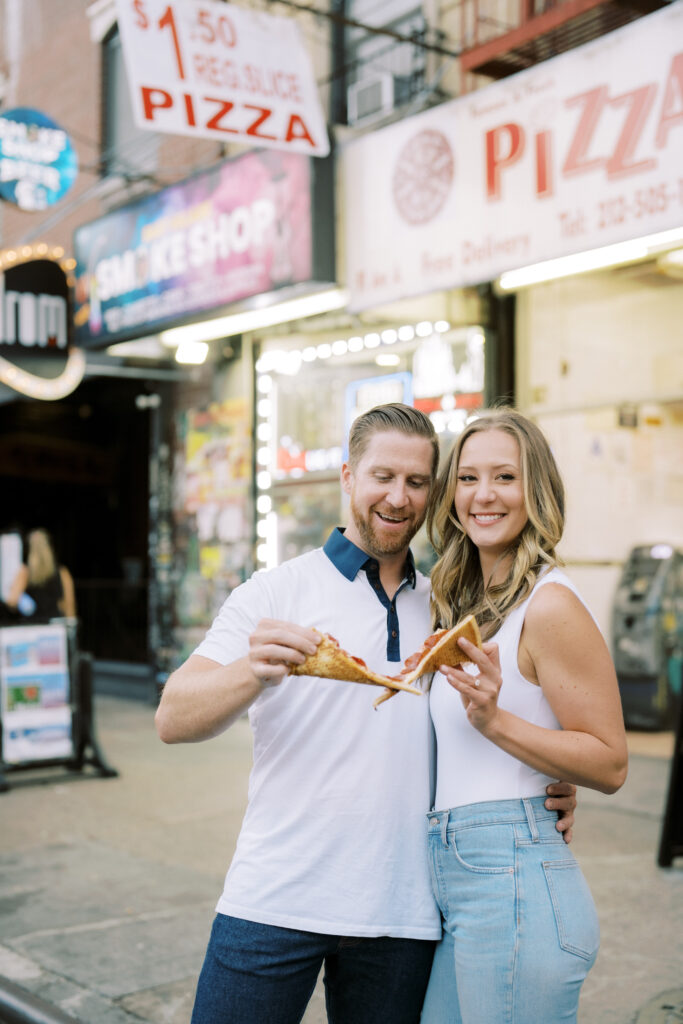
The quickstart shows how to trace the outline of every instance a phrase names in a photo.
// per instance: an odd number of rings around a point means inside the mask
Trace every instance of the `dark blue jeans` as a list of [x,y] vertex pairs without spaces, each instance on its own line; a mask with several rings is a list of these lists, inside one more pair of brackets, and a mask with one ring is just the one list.
[[431,966],[435,943],[430,941],[384,937],[362,938],[327,935],[266,925],[218,914],[215,919],[196,994],[192,1024],[299,1024],[312,994],[323,962],[327,1013],[330,1024],[418,1024]]

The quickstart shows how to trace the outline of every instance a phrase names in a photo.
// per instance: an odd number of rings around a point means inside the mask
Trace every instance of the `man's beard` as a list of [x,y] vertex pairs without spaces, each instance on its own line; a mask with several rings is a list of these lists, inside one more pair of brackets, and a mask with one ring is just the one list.
[[423,522],[424,516],[420,519],[409,518],[405,520],[404,529],[391,536],[380,536],[375,525],[374,516],[375,510],[371,507],[369,519],[364,517],[351,496],[350,511],[353,522],[361,538],[364,550],[374,556],[379,557],[397,554],[407,548]]

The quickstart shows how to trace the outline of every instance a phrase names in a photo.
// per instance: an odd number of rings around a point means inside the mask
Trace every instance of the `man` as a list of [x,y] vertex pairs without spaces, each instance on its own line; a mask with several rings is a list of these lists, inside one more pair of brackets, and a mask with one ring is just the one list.
[[[348,528],[334,532],[323,547],[253,577],[228,598],[201,646],[168,680],[157,714],[157,728],[164,742],[198,741],[221,733],[247,708],[254,735],[254,761],[244,822],[218,907],[195,1002],[192,1024],[294,1024],[301,1020],[324,962],[328,1019],[335,1024],[417,1024],[440,924],[428,877],[425,816],[431,805],[432,736],[427,698],[401,693],[373,712],[374,687],[288,674],[290,664],[302,663],[320,639],[312,627],[335,636],[343,647],[382,674],[396,674],[399,665],[431,633],[428,580],[416,571],[408,545],[424,519],[438,460],[438,440],[426,415],[396,403],[375,408],[354,421],[340,481],[351,502]],[[557,826],[572,825],[573,787],[559,787],[568,796],[552,802],[571,814]]]

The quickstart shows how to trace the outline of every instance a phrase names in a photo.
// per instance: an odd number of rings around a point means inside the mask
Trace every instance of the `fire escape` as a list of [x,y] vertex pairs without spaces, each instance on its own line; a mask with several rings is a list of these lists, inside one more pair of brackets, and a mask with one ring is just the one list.
[[459,0],[451,9],[451,18],[459,13],[460,25],[451,20],[450,29],[460,35],[462,49],[461,60],[462,92],[470,91],[477,83],[475,76],[481,75],[491,79],[502,79],[585,43],[625,25],[668,4],[668,0],[506,0]]

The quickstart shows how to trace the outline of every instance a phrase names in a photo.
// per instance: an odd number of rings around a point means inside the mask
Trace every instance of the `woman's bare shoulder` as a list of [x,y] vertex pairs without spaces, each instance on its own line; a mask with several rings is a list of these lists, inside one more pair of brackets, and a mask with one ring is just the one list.
[[591,643],[604,643],[602,636],[592,616],[583,602],[570,588],[562,583],[553,581],[545,584],[533,595],[526,612],[524,627],[527,642],[540,641],[552,641],[556,644]]

